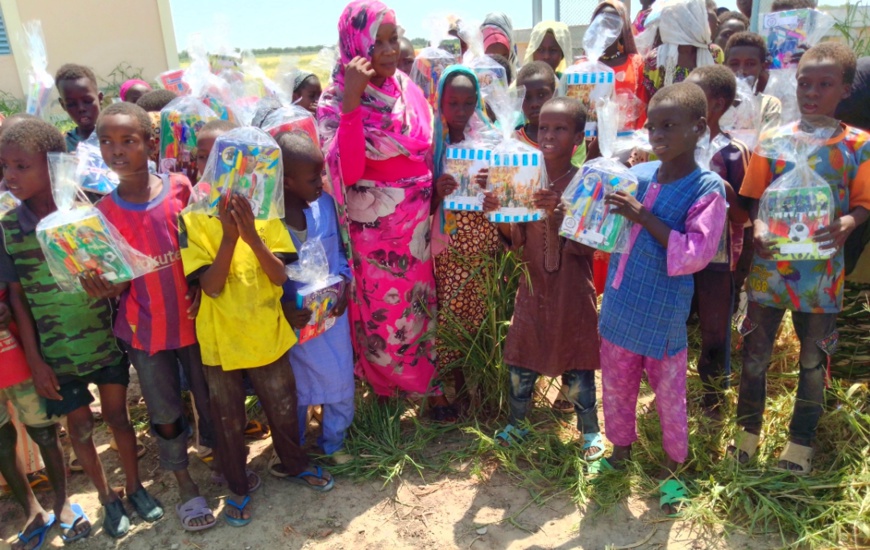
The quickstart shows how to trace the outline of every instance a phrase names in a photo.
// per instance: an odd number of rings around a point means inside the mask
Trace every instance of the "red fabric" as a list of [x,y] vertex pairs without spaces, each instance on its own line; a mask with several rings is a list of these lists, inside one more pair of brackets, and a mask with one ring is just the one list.
[[[9,331],[3,331],[0,335],[0,388],[6,388],[25,381],[31,378],[31,372],[25,356],[24,352],[17,339],[17,328],[13,321],[9,327]],[[8,291],[5,289],[0,290],[0,302],[6,302]]]
[[610,255],[599,251],[596,251],[593,258],[593,280],[597,296],[598,295],[602,295],[605,289],[609,263]]

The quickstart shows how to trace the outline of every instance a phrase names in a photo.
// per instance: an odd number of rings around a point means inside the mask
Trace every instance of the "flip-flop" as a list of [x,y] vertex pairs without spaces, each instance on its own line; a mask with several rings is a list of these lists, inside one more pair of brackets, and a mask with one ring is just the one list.
[[[46,490],[50,489],[50,481],[46,474],[41,471],[26,475],[30,486],[34,491]],[[41,487],[44,483],[45,487]]]
[[52,513],[48,513],[49,518],[47,522],[27,535],[25,535],[22,531],[17,534],[18,541],[23,545],[29,544],[33,539],[38,538],[37,545],[31,550],[39,550],[44,544],[46,535],[53,525],[55,521],[55,515]]
[[253,419],[248,421],[244,431],[244,438],[251,440],[264,440],[271,436],[271,430],[269,426]]
[[[660,495],[660,509],[667,505],[679,509],[679,505],[687,501],[688,498],[686,486],[679,480],[671,478],[661,483],[659,487]],[[677,518],[681,517],[681,510],[671,514],[666,515],[670,518]]]
[[505,428],[496,434],[495,439],[500,440],[499,444],[504,447],[509,447],[515,443],[519,443],[528,435],[529,431],[524,429],[517,428],[511,424],[507,424]]
[[[262,486],[262,480],[258,474],[252,470],[246,468],[245,472],[246,474],[246,478],[250,478],[252,475],[256,478],[256,482],[253,486],[249,486],[248,490],[249,494],[254,492]],[[211,477],[211,481],[216,484],[222,486],[227,484],[226,478],[223,474],[216,472],[212,472]]]
[[128,500],[131,504],[139,517],[148,522],[152,523],[162,518],[164,514],[164,510],[158,500],[151,496],[145,488],[140,486],[135,492],[131,493],[127,496]]
[[62,530],[61,537],[64,544],[70,544],[87,537],[90,535],[92,528],[92,524],[83,532],[73,536],[67,536],[66,532],[73,531],[80,521],[84,520],[90,524],[91,523],[88,517],[83,510],[80,505],[76,503],[71,503],[71,511],[75,514],[75,518],[71,524],[60,522],[59,524]]
[[209,508],[206,499],[200,495],[189,500],[183,504],[177,504],[175,508],[178,516],[185,531],[193,532],[205,530],[215,526],[216,520],[204,525],[196,526],[189,525],[193,520],[202,519],[209,515],[214,516],[213,510]]
[[[248,525],[253,520],[252,516],[246,519],[242,518],[233,518],[227,515],[225,510],[223,513],[224,520],[231,526],[236,527],[242,527]],[[227,506],[231,506],[242,512],[243,512],[247,505],[250,503],[251,499],[247,494],[240,504],[228,498],[224,501]]]
[[[602,457],[605,451],[605,446],[603,438],[599,432],[588,434],[583,434],[584,443],[582,449],[584,452],[584,459],[588,462],[595,461]],[[585,452],[592,448],[600,449],[589,456],[585,456]]]
[[305,480],[307,479],[305,478],[312,477],[325,480],[324,471],[320,466],[315,466],[315,472],[305,471],[295,476],[289,476],[285,479],[290,482],[303,485],[317,492],[329,492],[334,486],[334,479],[331,475],[326,485],[314,485]]
[[601,474],[605,472],[616,471],[616,470],[609,462],[606,458],[601,458],[589,464],[587,472],[590,474],[597,475]]
[[552,409],[557,412],[563,414],[570,414],[575,412],[574,405],[569,401],[565,399],[556,399],[552,405]]

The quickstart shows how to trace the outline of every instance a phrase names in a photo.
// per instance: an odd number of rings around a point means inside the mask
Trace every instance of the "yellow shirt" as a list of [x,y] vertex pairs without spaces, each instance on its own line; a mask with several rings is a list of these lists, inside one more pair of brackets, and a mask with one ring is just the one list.
[[[196,321],[196,329],[204,365],[219,366],[225,371],[265,366],[279,359],[297,340],[283,313],[280,302],[283,292],[282,287],[272,283],[250,247],[240,239],[236,245],[226,283],[219,296],[215,298],[202,294],[200,309]],[[199,212],[182,213],[179,226],[181,255],[186,276],[212,264],[217,253],[223,234],[219,219]],[[296,253],[290,236],[280,219],[255,222],[258,233],[268,249],[274,253]]]

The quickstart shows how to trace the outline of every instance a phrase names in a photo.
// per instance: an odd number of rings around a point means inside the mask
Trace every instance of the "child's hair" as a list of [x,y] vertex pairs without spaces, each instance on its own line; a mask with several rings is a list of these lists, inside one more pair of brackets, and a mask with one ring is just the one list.
[[152,137],[152,125],[151,120],[146,111],[138,105],[126,102],[114,103],[103,109],[96,123],[96,127],[99,128],[106,117],[114,115],[126,115],[133,118],[146,141],[149,141]]
[[706,96],[699,86],[688,82],[682,82],[661,88],[651,99],[648,106],[649,110],[661,103],[670,102],[676,104],[688,113],[691,118],[698,119],[706,117],[707,107]]
[[768,52],[766,40],[760,35],[753,32],[746,31],[736,33],[730,37],[724,49],[725,59],[728,59],[730,49],[736,47],[754,47],[759,49],[759,56],[762,63],[767,63]]
[[513,80],[513,72],[510,61],[504,56],[500,54],[486,54],[493,60],[503,67],[506,73],[507,83],[509,86]]
[[9,116],[4,120],[0,126],[0,135],[2,135],[3,131],[24,120],[35,119],[40,118],[30,114],[24,113],[16,113]]
[[771,6],[771,12],[775,12],[799,9],[814,9],[816,6],[816,0],[774,0]]
[[178,95],[171,91],[163,89],[159,89],[144,93],[137,101],[136,104],[147,112],[159,112],[170,102],[178,96]]
[[567,110],[574,125],[575,133],[584,133],[587,116],[587,112],[585,107],[581,101],[575,98],[569,97],[554,97],[546,102],[543,106],[542,109],[548,106],[558,106],[563,107]]
[[807,50],[800,59],[798,69],[808,62],[815,61],[830,60],[835,62],[842,70],[843,84],[851,85],[854,81],[856,71],[857,59],[855,53],[845,44],[837,42],[824,42]]
[[744,24],[747,29],[751,28],[750,27],[750,20],[744,15],[738,11],[727,11],[718,16],[718,21],[720,25],[724,24],[725,22],[733,19],[739,21]]
[[539,77],[551,81],[555,84],[556,77],[555,72],[551,66],[545,62],[541,61],[534,61],[523,66],[519,71],[517,78],[517,85],[523,85],[522,83],[528,80]]
[[64,137],[55,126],[37,117],[29,117],[17,122],[0,133],[0,147],[6,144],[15,144],[32,153],[66,152],[66,145]]
[[78,64],[68,63],[61,66],[57,71],[55,75],[55,80],[58,90],[61,90],[62,83],[66,81],[75,81],[83,78],[87,79],[93,84],[95,88],[98,88],[97,80],[93,70],[88,67]]
[[299,132],[282,132],[275,137],[275,139],[281,150],[285,174],[289,173],[289,165],[295,162],[318,162],[322,160],[322,156],[319,146],[313,142],[309,135]]
[[723,65],[711,65],[696,68],[691,72],[691,76],[695,76],[701,80],[703,87],[709,90],[711,97],[718,99],[725,99],[727,105],[731,105],[734,101],[736,96],[736,78],[733,72]]
[[400,48],[408,48],[416,54],[416,50],[411,40],[404,35],[399,38],[399,44]]
[[203,136],[209,134],[223,134],[239,127],[237,124],[228,120],[216,119],[217,120],[212,120],[203,125],[201,129],[197,132],[198,136]]

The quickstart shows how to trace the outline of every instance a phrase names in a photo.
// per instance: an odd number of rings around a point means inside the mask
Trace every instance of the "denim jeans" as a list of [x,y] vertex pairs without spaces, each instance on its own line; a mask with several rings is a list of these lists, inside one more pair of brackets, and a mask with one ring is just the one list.
[[[591,434],[600,432],[597,414],[595,383],[595,370],[572,370],[565,372],[562,376],[562,385],[567,398],[574,406],[578,421],[577,428],[584,434]],[[539,376],[536,372],[516,366],[509,366],[510,380],[510,410],[509,423],[516,426],[520,422],[525,419],[532,399],[536,382]]]
[[[792,318],[796,334],[800,342],[800,369],[796,401],[789,430],[791,440],[799,444],[808,446],[814,437],[823,409],[825,382],[829,361],[837,346],[836,313],[820,313],[792,312]],[[766,378],[775,339],[785,310],[764,306],[750,301],[746,319],[740,331],[744,336],[743,361],[737,410],[737,423],[748,431],[758,434],[761,429],[766,398]]]

